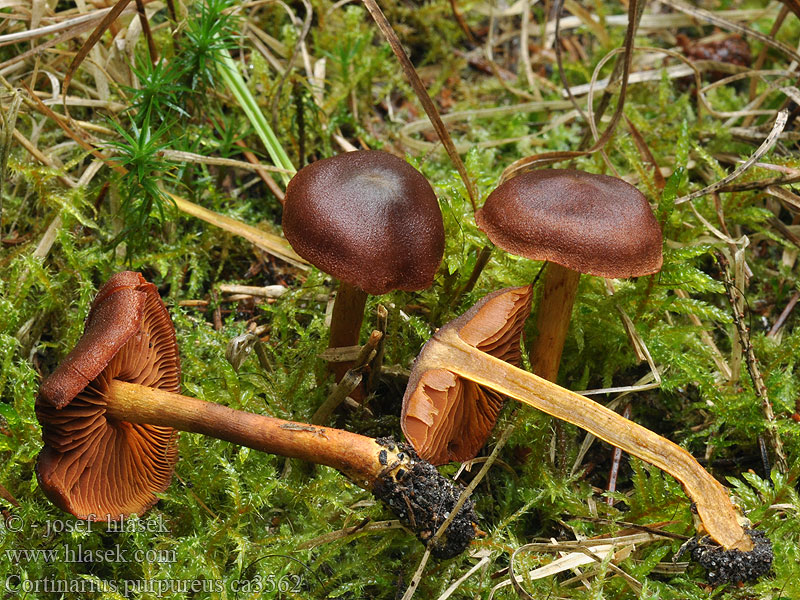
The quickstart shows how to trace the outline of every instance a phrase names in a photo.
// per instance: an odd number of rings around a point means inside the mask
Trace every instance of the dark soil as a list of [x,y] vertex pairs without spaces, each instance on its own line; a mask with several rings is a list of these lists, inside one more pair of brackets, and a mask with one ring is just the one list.
[[475,524],[477,520],[472,501],[468,499],[442,536],[432,546],[429,542],[439,527],[450,514],[462,492],[463,488],[440,474],[432,465],[418,458],[411,447],[404,444],[397,444],[390,438],[382,438],[376,441],[392,450],[395,445],[403,452],[407,452],[412,460],[409,470],[399,468],[394,478],[388,474],[379,478],[373,486],[373,494],[391,509],[406,526],[410,528],[423,543],[428,546],[433,556],[440,559],[448,559],[457,556],[467,548],[475,535]]

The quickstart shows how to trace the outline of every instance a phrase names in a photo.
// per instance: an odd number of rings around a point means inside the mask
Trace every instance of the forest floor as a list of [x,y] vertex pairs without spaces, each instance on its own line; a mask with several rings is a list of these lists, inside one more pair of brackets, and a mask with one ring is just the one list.
[[[800,430],[799,327],[800,173],[799,4],[795,1],[706,0],[697,7],[675,0],[640,2],[444,0],[381,2],[388,25],[380,28],[369,12],[375,2],[313,0],[233,2],[229,0],[84,2],[5,0],[0,12],[0,598],[329,598],[800,599]],[[480,531],[466,552],[449,560],[428,559],[424,547],[383,504],[336,472],[193,434],[181,434],[174,478],[155,506],[123,532],[75,519],[49,502],[35,474],[43,437],[34,410],[39,385],[79,340],[96,291],[115,271],[137,270],[156,285],[175,324],[185,394],[255,413],[308,423],[334,387],[324,359],[336,281],[296,256],[281,232],[284,190],[297,168],[355,149],[380,149],[405,159],[428,179],[440,201],[445,233],[444,258],[430,288],[369,296],[360,341],[383,329],[382,369],[372,362],[366,402],[343,402],[326,424],[367,435],[400,438],[403,395],[413,361],[432,334],[493,290],[535,282],[532,315],[522,328],[522,369],[530,369],[543,264],[495,248],[475,222],[475,213],[498,183],[531,168],[572,168],[620,177],[644,193],[663,232],[663,266],[657,274],[627,279],[581,278],[556,383],[573,391],[602,390],[589,397],[680,445],[727,488],[743,514],[772,540],[774,559],[770,572],[754,581],[710,587],[705,570],[678,551],[698,530],[691,503],[678,480],[571,425],[555,426],[552,417],[509,400],[476,460],[439,466],[439,472],[465,485],[480,476],[472,493]]]

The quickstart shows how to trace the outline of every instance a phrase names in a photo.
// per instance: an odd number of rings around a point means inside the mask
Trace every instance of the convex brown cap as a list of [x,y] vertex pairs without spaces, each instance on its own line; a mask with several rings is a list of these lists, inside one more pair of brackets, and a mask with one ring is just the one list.
[[323,271],[370,294],[377,295],[396,289],[411,291],[429,287],[441,262],[444,248],[444,232],[441,212],[434,192],[426,178],[404,160],[382,151],[356,151],[342,154],[315,162],[301,169],[287,185],[282,223],[285,236],[297,253]]
[[497,246],[516,255],[538,260],[554,262],[578,272],[612,278],[640,276],[657,272],[662,266],[662,238],[660,228],[644,195],[633,186],[618,178],[568,169],[548,169],[528,172],[506,181],[493,191],[476,215],[477,224]]
[[38,458],[37,473],[41,487],[52,502],[79,518],[103,520],[145,511],[156,502],[155,493],[164,491],[169,485],[177,456],[177,432],[171,428],[117,421],[106,416],[104,398],[111,380],[117,379],[175,392],[180,392],[180,364],[173,324],[156,288],[138,273],[120,272],[111,277],[99,291],[89,313],[82,338],[64,360],[42,384],[36,403],[36,414],[42,426],[44,446]]
[[466,461],[475,457],[493,429],[504,400],[502,395],[443,368],[425,369],[426,354],[435,346],[434,340],[441,338],[448,331],[455,331],[462,340],[481,351],[516,366],[520,364],[520,340],[523,326],[531,310],[532,285],[503,289],[488,295],[461,316],[444,325],[422,349],[412,371],[403,401],[401,423],[404,434],[420,456],[436,466],[452,461]]

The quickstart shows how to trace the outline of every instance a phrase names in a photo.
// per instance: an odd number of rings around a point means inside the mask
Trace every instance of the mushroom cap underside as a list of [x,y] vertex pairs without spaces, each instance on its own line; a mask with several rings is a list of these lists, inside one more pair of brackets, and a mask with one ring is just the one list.
[[144,512],[157,501],[156,494],[168,488],[177,456],[177,432],[171,428],[122,422],[106,416],[107,396],[110,382],[117,379],[174,392],[180,392],[180,364],[173,324],[156,288],[138,273],[122,272],[116,274],[99,290],[87,319],[83,335],[74,349],[42,384],[36,403],[36,413],[42,428],[44,446],[37,461],[37,475],[43,491],[53,503],[81,519],[100,520]]
[[446,366],[426,368],[426,355],[446,331],[455,330],[460,338],[477,349],[516,366],[520,364],[520,340],[524,323],[530,312],[533,288],[529,286],[503,289],[486,296],[463,315],[443,326],[423,348],[415,363],[403,401],[401,423],[404,434],[420,456],[435,465],[472,459],[483,446],[495,424],[505,399],[500,394],[447,370]]

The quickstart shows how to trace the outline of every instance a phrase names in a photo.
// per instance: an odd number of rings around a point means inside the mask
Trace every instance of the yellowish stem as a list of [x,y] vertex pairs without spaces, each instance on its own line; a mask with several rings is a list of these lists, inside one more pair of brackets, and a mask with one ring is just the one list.
[[446,369],[460,376],[525,403],[541,411],[582,428],[599,438],[665,471],[681,482],[686,493],[695,503],[699,517],[709,536],[726,549],[753,550],[752,541],[742,527],[737,510],[733,505],[725,487],[714,478],[685,450],[668,440],[591,400],[482,352],[463,341],[454,329],[444,329],[437,333],[429,343],[424,356],[415,368],[420,369]]
[[576,292],[581,273],[555,263],[548,263],[546,269],[544,287],[537,312],[537,337],[532,344],[530,352],[531,370],[539,376],[553,382],[557,381],[558,372],[563,349],[568,330]]

